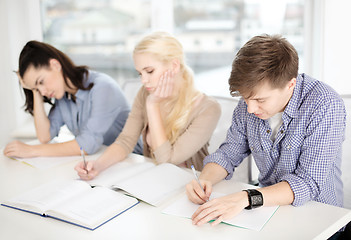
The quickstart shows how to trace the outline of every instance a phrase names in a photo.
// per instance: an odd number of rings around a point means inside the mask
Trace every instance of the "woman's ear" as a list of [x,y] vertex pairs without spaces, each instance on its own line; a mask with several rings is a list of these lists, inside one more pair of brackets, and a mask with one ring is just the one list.
[[171,67],[173,72],[176,73],[178,73],[180,69],[180,61],[177,59],[173,59],[171,63],[172,65]]
[[55,70],[57,71],[61,71],[61,66],[60,62],[56,59],[51,59],[49,60],[50,66],[50,68]]

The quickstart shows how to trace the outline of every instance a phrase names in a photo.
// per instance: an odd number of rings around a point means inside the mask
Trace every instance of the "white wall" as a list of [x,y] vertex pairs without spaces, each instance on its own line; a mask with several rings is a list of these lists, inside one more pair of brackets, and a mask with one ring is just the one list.
[[18,57],[22,48],[27,41],[34,39],[41,40],[42,38],[41,32],[39,0],[0,0],[0,30],[1,34],[0,43],[1,48],[0,69],[0,112],[1,116],[0,121],[0,131],[1,135],[0,140],[0,146],[4,146],[10,137],[10,133],[17,127],[23,124],[29,116],[23,112],[22,106],[24,102],[19,88],[17,76],[12,71],[18,69]]
[[322,80],[330,85],[340,94],[351,94],[351,76],[350,72],[351,66],[351,45],[350,41],[351,37],[351,29],[350,25],[351,21],[351,16],[350,12],[351,6],[351,1],[347,0],[325,0],[325,5],[324,9],[325,11],[324,32],[323,36],[324,42],[324,61],[322,67]]

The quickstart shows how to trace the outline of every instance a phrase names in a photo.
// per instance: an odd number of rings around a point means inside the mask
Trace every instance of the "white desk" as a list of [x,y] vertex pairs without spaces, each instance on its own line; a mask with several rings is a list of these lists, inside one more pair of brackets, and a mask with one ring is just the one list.
[[[157,208],[144,203],[141,203],[94,231],[88,230],[56,220],[50,219],[0,206],[0,239],[8,239],[15,240],[24,239],[28,240],[53,239],[65,240],[76,239],[99,239],[103,240],[112,239],[202,239],[286,239],[326,239],[351,220],[351,214],[350,210],[327,205],[315,202],[310,202],[303,207],[281,206],[260,232],[239,228],[223,224],[213,227],[208,224],[200,227],[191,225],[191,220],[160,213],[167,203]],[[71,179],[77,176],[73,168],[76,162],[63,165],[44,171],[33,168],[27,165],[5,157],[1,153],[0,158],[0,202],[17,195],[26,190],[55,179]],[[231,181],[224,181],[215,186],[215,191],[226,193],[237,191],[246,188],[244,184]]]

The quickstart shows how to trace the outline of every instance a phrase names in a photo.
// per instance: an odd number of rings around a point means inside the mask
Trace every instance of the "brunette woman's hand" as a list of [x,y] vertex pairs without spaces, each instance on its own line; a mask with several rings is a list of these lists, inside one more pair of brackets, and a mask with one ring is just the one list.
[[7,144],[3,152],[5,156],[12,157],[22,157],[20,158],[36,157],[37,155],[35,154],[34,147],[31,145],[26,144],[20,141],[16,140]]
[[19,82],[22,88],[30,90],[33,90],[29,88],[24,82],[18,71],[14,71],[16,74],[19,80]]

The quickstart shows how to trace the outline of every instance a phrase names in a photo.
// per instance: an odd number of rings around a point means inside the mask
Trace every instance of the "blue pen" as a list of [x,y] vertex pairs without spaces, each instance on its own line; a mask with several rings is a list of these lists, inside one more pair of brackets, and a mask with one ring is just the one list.
[[200,182],[195,169],[193,165],[191,165],[192,170],[195,177],[203,192],[205,193],[205,192]]
[[81,153],[84,163],[84,168],[87,172],[88,174],[87,168],[86,170],[87,166],[87,165],[84,152],[81,146],[80,149]]

